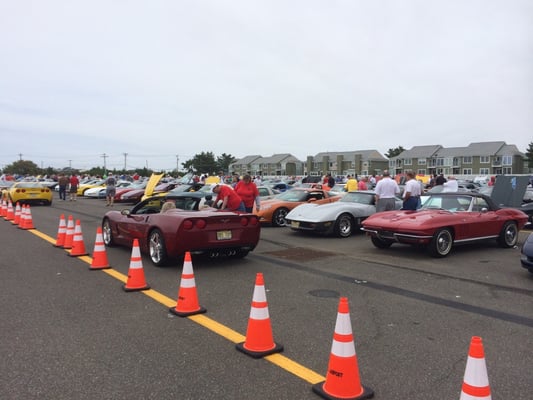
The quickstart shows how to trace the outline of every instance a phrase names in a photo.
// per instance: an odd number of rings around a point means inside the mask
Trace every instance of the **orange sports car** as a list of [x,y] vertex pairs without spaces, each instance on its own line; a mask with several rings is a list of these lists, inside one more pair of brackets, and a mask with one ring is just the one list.
[[261,201],[259,212],[255,209],[254,213],[259,217],[261,223],[269,223],[273,226],[277,227],[286,225],[286,216],[292,209],[301,204],[313,202],[317,204],[322,204],[334,202],[342,198],[338,194],[329,192],[322,189],[310,188],[294,188],[279,194],[272,199]]

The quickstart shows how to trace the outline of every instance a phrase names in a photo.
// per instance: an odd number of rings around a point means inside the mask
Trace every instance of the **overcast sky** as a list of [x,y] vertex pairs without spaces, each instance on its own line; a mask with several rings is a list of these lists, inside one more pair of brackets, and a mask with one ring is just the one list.
[[230,0],[0,0],[0,167],[23,158],[42,166],[85,168],[105,165],[112,169],[144,167],[170,170],[201,152],[226,153],[238,157],[290,153],[302,160],[323,151],[350,151],[375,149],[384,154],[392,147],[440,144],[446,147],[458,147],[481,141],[504,141],[524,152],[533,140],[533,1],[529,0]]

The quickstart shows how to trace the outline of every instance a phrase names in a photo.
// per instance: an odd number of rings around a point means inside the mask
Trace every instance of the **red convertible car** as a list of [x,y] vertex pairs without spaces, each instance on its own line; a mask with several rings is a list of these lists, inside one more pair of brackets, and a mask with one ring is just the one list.
[[[187,251],[193,254],[204,254],[210,257],[227,256],[242,258],[255,248],[260,238],[260,225],[258,217],[252,214],[222,211],[202,205],[210,194],[199,192],[184,192],[186,193],[148,198],[131,208],[120,211],[108,211],[103,218],[102,225],[104,243],[108,246],[119,245],[131,247],[134,239],[139,239],[140,251],[149,254],[152,263],[157,266],[166,265],[170,260],[182,257]],[[161,213],[164,203],[171,202],[172,208]]]
[[517,244],[519,231],[526,223],[528,218],[526,214],[516,209],[499,207],[488,197],[478,193],[456,192],[454,193],[440,193],[424,196],[421,208],[415,211],[390,211],[377,213],[364,220],[361,229],[367,233],[376,247],[384,249],[389,247],[395,242],[426,247],[430,255],[434,257],[444,257],[450,253],[453,245],[488,239],[496,239],[501,247],[511,248]]

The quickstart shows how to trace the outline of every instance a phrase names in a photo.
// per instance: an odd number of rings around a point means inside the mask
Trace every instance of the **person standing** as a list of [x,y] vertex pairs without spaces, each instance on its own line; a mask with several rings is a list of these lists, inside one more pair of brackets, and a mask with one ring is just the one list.
[[408,179],[405,185],[403,196],[403,205],[402,210],[415,210],[418,208],[420,199],[421,191],[421,186],[419,182],[415,178],[415,174],[411,171],[407,171],[406,175]]
[[358,189],[358,182],[353,176],[349,175],[347,177],[347,181],[344,187],[344,190],[347,192],[357,191]]
[[63,174],[60,174],[60,176],[58,180],[59,194],[60,199],[65,201],[66,199],[66,194],[67,188],[69,184],[69,178]]
[[70,187],[70,191],[69,189],[70,196],[69,200],[72,201],[76,201],[77,197],[77,192],[79,184],[79,180],[77,176],[74,174],[72,175],[71,176],[69,181]]
[[399,195],[400,191],[399,187],[396,181],[391,178],[388,170],[384,170],[381,179],[377,183],[375,189],[376,208],[376,212],[395,210],[396,206],[396,196]]
[[217,194],[214,204],[217,205],[220,200],[223,203],[218,208],[221,210],[235,211],[239,211],[246,212],[245,208],[244,203],[241,198],[234,190],[231,186],[220,184],[216,184],[214,188],[213,187],[213,192]]
[[447,182],[444,182],[443,184],[443,188],[442,192],[457,192],[459,189],[458,183],[454,176],[449,176]]
[[253,206],[255,201],[257,211],[260,209],[260,201],[259,192],[256,185],[252,180],[250,175],[246,174],[236,185],[234,190],[241,198],[244,203],[245,209],[249,213],[253,212]]
[[106,206],[110,206],[113,207],[114,199],[115,194],[116,196],[116,180],[113,175],[114,174],[110,172],[105,182],[106,186],[106,199],[107,203]]

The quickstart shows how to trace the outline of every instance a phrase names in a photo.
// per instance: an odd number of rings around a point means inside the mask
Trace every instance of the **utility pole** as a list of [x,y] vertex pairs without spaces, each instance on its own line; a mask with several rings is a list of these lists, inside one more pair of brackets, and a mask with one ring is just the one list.
[[101,157],[103,157],[104,161],[104,173],[105,175],[107,171],[106,166],[106,160],[107,156],[105,152]]
[[177,164],[176,165],[176,172],[179,172],[179,155],[176,155]]
[[18,154],[19,156],[19,160],[22,161],[22,155],[24,154],[20,153]]
[[126,163],[126,161],[128,153],[123,153],[124,157],[124,172],[126,172],[127,161]]

